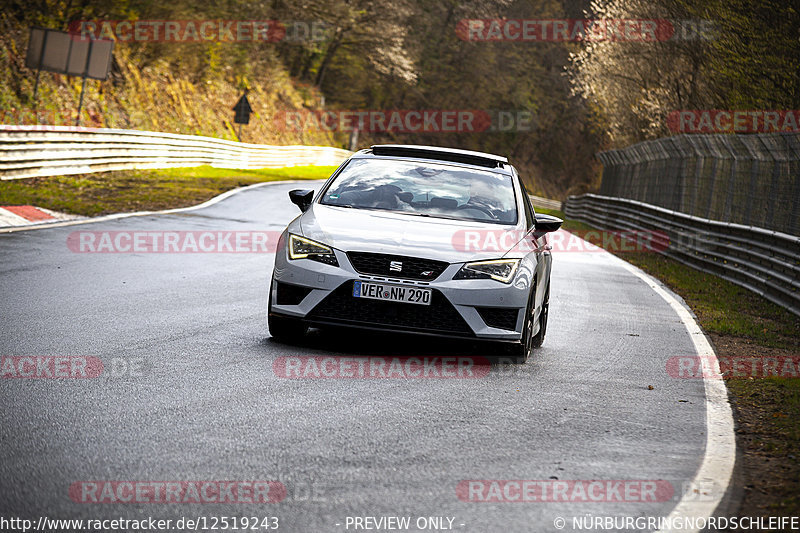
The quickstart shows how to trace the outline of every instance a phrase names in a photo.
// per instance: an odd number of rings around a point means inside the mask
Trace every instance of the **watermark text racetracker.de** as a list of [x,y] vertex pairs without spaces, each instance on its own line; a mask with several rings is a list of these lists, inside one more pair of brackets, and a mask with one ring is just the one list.
[[161,230],[157,231],[74,231],[67,236],[67,246],[70,251],[77,253],[275,253],[281,231],[207,231],[203,230],[191,231],[174,231]]
[[533,112],[526,110],[497,110],[459,109],[365,110],[302,110],[280,111],[272,117],[272,126],[280,131],[369,132],[420,133],[459,133],[529,131],[533,131],[535,118]]
[[213,42],[263,42],[278,43],[322,42],[330,38],[332,26],[322,21],[237,20],[210,19],[206,20],[81,20],[70,23],[69,30],[74,39],[82,40],[97,39],[111,39],[123,42],[159,42],[182,43]]
[[307,356],[282,356],[275,359],[272,368],[276,377],[288,379],[474,379],[486,377],[490,370],[489,359],[482,357],[401,357],[379,356],[355,357]]
[[713,21],[704,19],[692,20],[652,19],[461,19],[456,26],[456,34],[460,39],[468,41],[555,42],[647,42],[709,40],[713,39],[715,34]]
[[472,503],[529,503],[544,502],[548,503],[561,502],[565,503],[586,502],[644,503],[671,501],[675,492],[673,484],[665,480],[530,480],[495,479],[491,480],[461,480],[456,487],[456,494],[459,500]]
[[670,377],[680,379],[742,379],[778,377],[785,378],[800,378],[800,356],[722,356],[712,357],[692,355],[670,357],[666,363],[666,372]]
[[200,480],[196,481],[129,481],[107,480],[105,481],[78,481],[71,484],[68,491],[70,499],[75,503],[92,504],[113,504],[118,503],[141,504],[218,504],[222,503],[237,504],[255,504],[278,503],[284,500],[287,494],[286,486],[279,481],[261,481],[257,480],[223,481]]
[[1,356],[0,361],[0,374],[3,378],[28,379],[32,378],[47,379],[89,379],[98,377],[104,370],[103,362],[99,358],[90,356]]
[[101,358],[93,356],[58,356],[24,355],[22,356],[0,356],[0,378],[25,380],[34,379],[93,379],[101,377],[114,378],[132,378],[141,377],[152,371],[152,365],[143,357],[105,357]]
[[556,479],[540,480],[500,479],[474,479],[460,481],[456,487],[456,495],[461,501],[473,503],[643,503],[675,501],[681,500],[696,502],[713,501],[719,498],[726,490],[712,480],[624,479],[560,480]]
[[[281,231],[231,231],[215,230],[171,231],[167,230],[149,231],[124,231],[83,230],[70,232],[66,242],[69,250],[75,253],[189,253],[274,253],[278,247]],[[670,246],[670,238],[665,232],[651,230],[559,230],[547,235],[547,244],[553,252],[596,252],[605,250],[619,252],[662,252]],[[451,241],[453,248],[459,251],[490,251],[505,252],[511,250],[528,252],[534,250],[538,245],[534,239],[535,233],[513,230],[478,230],[467,229],[454,232]]]
[[735,133],[739,134],[756,133],[790,133],[800,131],[800,110],[735,110],[714,109],[710,110],[682,110],[670,112],[667,116],[667,126],[672,133]]
[[[670,239],[666,233],[660,231],[642,230],[559,230],[547,234],[547,244],[554,253],[563,252],[600,252],[605,250],[616,252],[661,252],[669,247]],[[475,252],[489,251],[498,252],[512,251],[527,252],[536,250],[540,245],[533,237],[538,236],[533,232],[513,230],[480,230],[466,229],[456,231],[452,238],[453,248],[458,251]]]

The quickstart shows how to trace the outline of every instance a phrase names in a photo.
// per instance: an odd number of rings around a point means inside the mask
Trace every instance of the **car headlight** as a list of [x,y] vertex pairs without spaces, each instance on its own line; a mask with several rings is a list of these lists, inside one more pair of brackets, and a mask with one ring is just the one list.
[[453,279],[493,279],[505,283],[510,283],[519,264],[520,259],[501,259],[466,263],[459,271]]
[[290,233],[289,238],[289,258],[294,260],[299,259],[308,259],[336,266],[338,266],[338,262],[332,249],[324,244],[302,237]]

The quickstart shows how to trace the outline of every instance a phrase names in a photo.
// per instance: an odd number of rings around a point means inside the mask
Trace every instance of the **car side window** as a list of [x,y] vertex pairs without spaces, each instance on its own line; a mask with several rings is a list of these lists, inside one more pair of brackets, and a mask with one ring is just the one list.
[[529,196],[524,184],[521,178],[515,168],[515,172],[518,181],[523,194],[523,203],[527,225],[527,228],[530,229],[535,225],[535,214],[531,204]]

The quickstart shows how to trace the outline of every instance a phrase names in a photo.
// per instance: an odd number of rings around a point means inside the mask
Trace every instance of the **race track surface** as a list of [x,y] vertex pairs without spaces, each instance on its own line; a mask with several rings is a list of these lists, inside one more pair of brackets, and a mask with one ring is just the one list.
[[[0,354],[4,356],[93,356],[103,362],[103,373],[94,379],[0,379],[0,444],[0,515],[60,518],[278,516],[281,531],[316,532],[354,531],[346,517],[409,516],[415,532],[417,517],[450,517],[452,530],[470,532],[558,531],[553,520],[564,517],[571,532],[573,516],[665,516],[671,512],[702,461],[706,439],[705,396],[702,379],[672,379],[664,368],[669,357],[694,354],[693,344],[678,316],[660,296],[606,252],[554,253],[549,330],[545,344],[524,367],[493,364],[484,377],[469,379],[284,379],[273,372],[275,358],[293,356],[481,357],[494,354],[492,345],[368,334],[313,331],[300,346],[272,342],[265,319],[273,253],[75,253],[67,244],[74,231],[280,231],[299,213],[286,194],[298,184],[280,183],[252,188],[203,209],[0,235]],[[69,493],[74,482],[93,481],[279,480],[287,489],[286,498],[279,503],[75,503]],[[473,502],[460,500],[457,488],[462,480],[663,480],[675,490],[652,501]]]

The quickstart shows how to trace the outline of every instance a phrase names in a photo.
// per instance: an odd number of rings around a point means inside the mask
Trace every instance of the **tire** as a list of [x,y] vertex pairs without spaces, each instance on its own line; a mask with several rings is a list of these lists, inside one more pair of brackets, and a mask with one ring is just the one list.
[[539,319],[539,331],[532,339],[532,348],[540,348],[544,341],[546,333],[549,311],[549,303],[550,287],[548,282],[548,287],[543,301],[542,308]]
[[304,335],[307,328],[301,319],[291,317],[274,315],[272,311],[272,299],[274,280],[273,278],[270,287],[268,309],[268,326],[271,337],[277,341],[289,343],[299,341]]
[[505,344],[505,353],[510,357],[512,364],[525,364],[531,353],[533,346],[533,337],[532,333],[533,323],[533,311],[532,306],[535,297],[532,293],[525,311],[525,320],[522,335],[519,343]]

